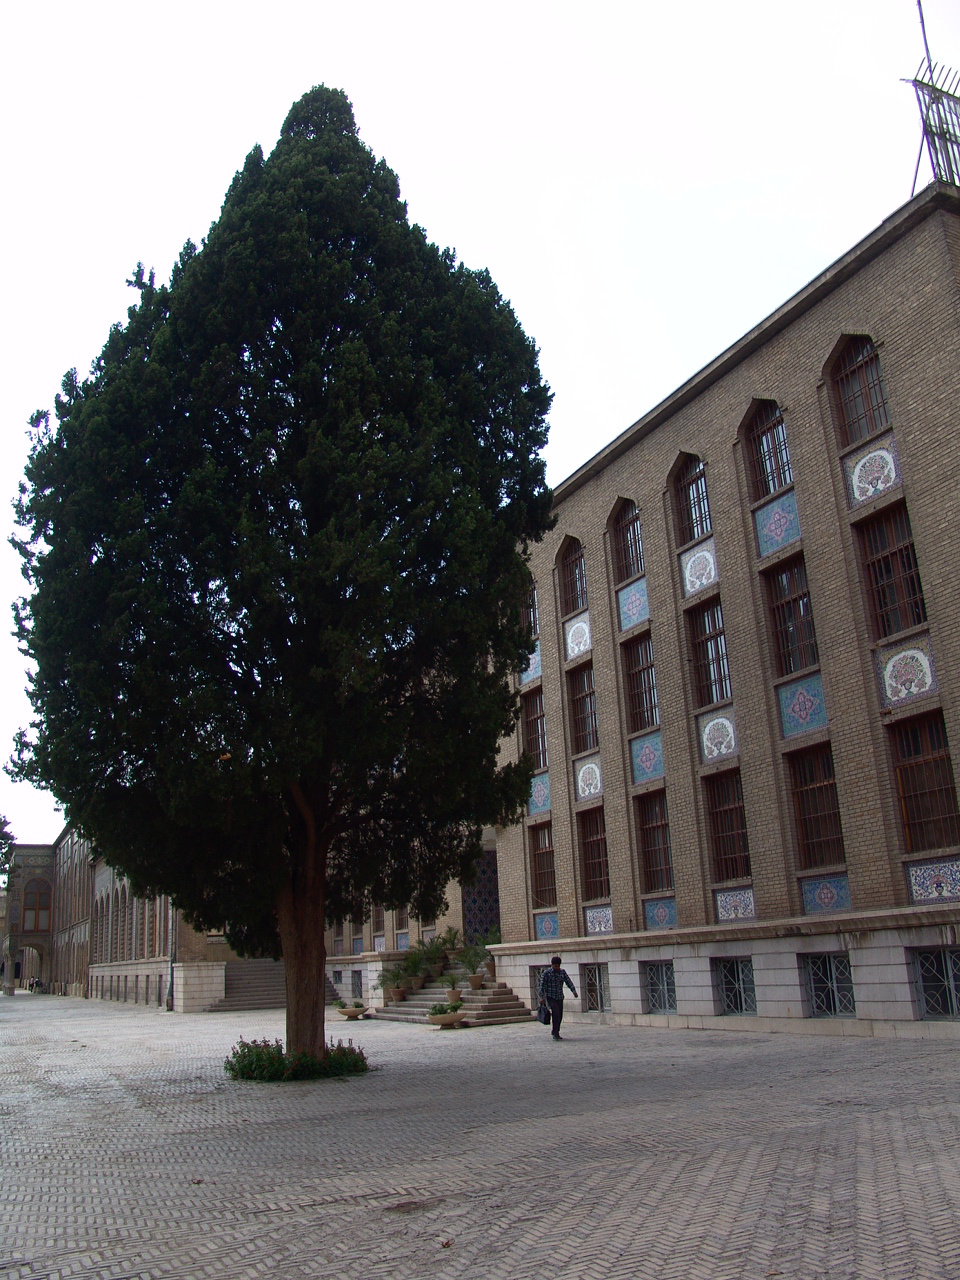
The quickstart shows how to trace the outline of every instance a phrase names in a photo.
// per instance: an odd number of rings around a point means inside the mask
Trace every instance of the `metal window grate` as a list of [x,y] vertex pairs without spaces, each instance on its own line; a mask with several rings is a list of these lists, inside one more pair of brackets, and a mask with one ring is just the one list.
[[926,609],[908,513],[905,505],[900,504],[883,512],[859,527],[877,637],[882,638],[926,621]]
[[537,592],[536,585],[531,585],[523,607],[523,618],[526,626],[532,638],[536,639],[539,635],[539,622]]
[[805,667],[817,665],[819,657],[813,617],[803,557],[798,558],[766,575],[771,619],[779,676],[787,676]]
[[661,790],[639,796],[636,800],[637,824],[641,854],[641,867],[644,893],[654,893],[673,889],[673,874],[669,827],[665,792]]
[[619,585],[644,573],[640,517],[634,502],[628,499],[622,503],[616,516],[613,527],[613,540],[615,585]]
[[665,1013],[676,1012],[677,1008],[674,966],[673,961],[640,962],[642,992],[644,996],[645,1013]]
[[568,543],[562,558],[560,576],[561,612],[565,616],[587,608],[587,589],[584,558],[582,544],[575,538]]
[[351,994],[353,999],[363,999],[363,974],[361,970],[353,970],[351,973]]
[[942,712],[938,712],[899,723],[892,730],[896,773],[902,820],[908,851],[915,852],[960,844],[960,819],[951,761]]
[[581,883],[583,899],[590,902],[610,898],[608,859],[603,807],[598,807],[579,814],[578,819],[581,861]]
[[748,426],[749,453],[752,465],[753,495],[756,501],[774,493],[791,484],[793,479],[785,426],[779,406],[773,401],[763,401],[758,406]]
[[914,952],[914,958],[921,999],[923,1018],[928,1019],[957,1019],[960,1015],[960,950],[942,948]]
[[532,756],[535,770],[539,771],[548,768],[548,760],[546,730],[542,689],[523,695],[522,704],[523,746],[525,752]]
[[852,444],[889,426],[889,413],[876,349],[870,337],[861,336],[851,338],[834,370],[834,382],[845,444]]
[[583,1008],[585,1012],[602,1012],[610,1008],[609,978],[608,964],[589,964],[580,966],[580,979]]
[[595,749],[599,745],[593,665],[587,662],[568,675],[568,686],[570,699],[572,748],[574,755]]
[[829,953],[803,956],[803,969],[811,1017],[856,1017],[856,1007],[849,958],[845,953]]
[[801,867],[809,869],[842,863],[846,861],[831,747],[826,744],[801,753],[797,753],[789,757]]
[[721,606],[718,600],[690,611],[689,617],[694,661],[694,671],[697,706],[702,707],[729,699],[732,695]]
[[750,877],[750,861],[741,782],[739,769],[732,769],[708,778],[704,782],[714,859],[714,875],[717,882]]
[[719,1013],[723,1015],[731,1014],[748,1015],[757,1014],[756,999],[752,961],[747,957],[716,959],[711,961],[714,973]]
[[702,459],[696,456],[690,456],[677,474],[675,486],[679,542],[684,544],[709,534],[712,529],[704,464]]
[[556,907],[557,903],[554,852],[552,845],[552,823],[546,822],[529,828],[532,906],[534,910]]
[[659,714],[651,637],[647,635],[625,644],[622,650],[627,712],[628,733],[634,733],[658,726]]

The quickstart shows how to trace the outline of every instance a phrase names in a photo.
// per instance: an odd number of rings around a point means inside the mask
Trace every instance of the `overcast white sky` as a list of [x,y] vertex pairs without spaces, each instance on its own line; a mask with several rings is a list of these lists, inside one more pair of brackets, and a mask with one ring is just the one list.
[[[86,370],[133,297],[123,282],[141,259],[165,280],[184,240],[200,241],[217,215],[228,183],[255,142],[271,150],[290,104],[317,82],[343,88],[352,100],[362,138],[396,170],[412,218],[472,267],[487,267],[541,350],[541,368],[554,391],[548,477],[557,483],[909,199],[921,133],[910,79],[924,56],[915,0],[686,0],[583,4],[526,0],[444,3],[399,0],[118,3],[54,3],[6,8],[0,56],[0,105],[6,133],[5,192],[0,218],[7,255],[1,320],[3,354],[0,501],[8,514],[27,453],[26,418],[51,403],[67,368]],[[21,842],[50,841],[63,825],[50,797],[2,778],[0,805]],[[29,715],[22,658],[0,624],[0,760]],[[924,0],[932,58],[960,66],[960,3]],[[22,591],[17,556],[1,547],[0,605]],[[931,179],[925,156],[918,185]]]

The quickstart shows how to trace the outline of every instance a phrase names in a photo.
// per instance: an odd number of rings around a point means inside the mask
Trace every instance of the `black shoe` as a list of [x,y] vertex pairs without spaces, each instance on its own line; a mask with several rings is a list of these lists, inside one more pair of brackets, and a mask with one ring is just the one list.
[[555,1033],[551,1037],[555,1040],[561,1040],[562,1038],[560,1035]]

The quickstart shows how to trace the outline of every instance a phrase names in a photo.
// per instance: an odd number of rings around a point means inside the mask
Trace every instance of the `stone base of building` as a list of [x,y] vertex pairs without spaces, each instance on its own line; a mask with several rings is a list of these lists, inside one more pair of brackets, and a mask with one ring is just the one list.
[[167,959],[122,962],[90,966],[88,998],[113,1002],[128,1003],[164,1008],[169,990],[170,966]]

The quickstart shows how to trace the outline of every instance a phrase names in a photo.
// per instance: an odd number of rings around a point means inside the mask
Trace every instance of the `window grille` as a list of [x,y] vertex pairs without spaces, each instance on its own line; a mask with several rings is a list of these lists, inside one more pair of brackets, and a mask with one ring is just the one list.
[[580,966],[580,987],[583,1010],[587,1012],[603,1012],[611,1007],[609,987],[608,964],[587,964]]
[[537,594],[536,585],[531,585],[523,607],[523,616],[525,624],[532,638],[536,639],[539,635],[539,623]]
[[530,967],[529,971],[530,985],[530,994],[531,1008],[536,1010],[539,1000],[538,994],[541,975],[551,967],[550,965],[535,965]]
[[616,586],[644,573],[640,517],[634,502],[629,500],[622,503],[615,519],[613,529],[614,574]]
[[791,755],[789,759],[801,866],[806,870],[845,862],[845,854],[831,748],[828,743],[806,751]]
[[757,408],[750,421],[747,434],[749,454],[752,467],[753,498],[759,500],[790,485],[793,479],[785,426],[779,406],[773,401],[763,401]]
[[608,899],[610,895],[608,860],[603,807],[598,807],[579,814],[578,819],[580,841],[582,894],[585,901]]
[[722,1015],[755,1015],[757,1011],[754,977],[751,958],[747,957],[711,959],[714,976],[718,1012]]
[[523,695],[522,702],[523,747],[525,752],[532,756],[535,770],[539,771],[547,768],[548,762],[545,720],[542,689]]
[[834,371],[833,380],[836,393],[844,442],[849,445],[881,430],[889,424],[889,415],[878,355],[871,339],[862,336],[850,339]]
[[859,526],[859,530],[877,638],[882,638],[926,621],[926,609],[908,513],[905,505],[900,504],[884,511]]
[[928,1019],[957,1019],[960,1015],[960,950],[947,948],[914,951],[914,960],[923,1018]]
[[811,1017],[856,1017],[856,1007],[849,958],[844,952],[801,956],[801,961]]
[[673,961],[655,961],[653,962],[640,962],[640,972],[642,1001],[644,1012],[653,1014],[677,1012],[674,965]]
[[552,844],[552,824],[548,821],[529,828],[532,906],[534,910],[557,907],[554,852]]
[[351,973],[351,995],[353,999],[363,999],[363,975],[361,970],[353,970]]
[[938,712],[898,723],[892,728],[895,766],[902,822],[908,851],[915,852],[960,844],[960,820],[950,755],[942,712]]
[[646,635],[624,645],[622,649],[626,702],[628,733],[634,733],[658,726],[659,715],[651,637]]
[[661,790],[638,796],[635,803],[640,846],[643,892],[648,894],[673,889],[673,877],[670,839],[665,792]]
[[741,781],[739,769],[732,769],[706,778],[704,782],[712,844],[715,880],[719,882],[750,877],[750,862]]
[[704,463],[698,456],[690,456],[677,474],[675,485],[676,506],[678,519],[678,535],[681,545],[711,533],[712,528],[709,507]]
[[385,932],[385,914],[383,904],[375,903],[372,909],[372,928],[374,933],[381,934]]
[[701,707],[729,699],[732,695],[722,613],[719,599],[690,611],[689,620],[692,641],[697,704]]
[[573,755],[596,749],[598,745],[598,730],[593,665],[588,663],[577,668],[568,675],[568,685],[570,697],[571,713],[572,747]]
[[409,927],[409,907],[405,905],[396,908],[395,915],[395,928],[399,931],[406,931]]
[[587,607],[587,589],[584,558],[582,544],[573,538],[567,545],[562,558],[560,576],[561,611],[564,616],[581,611]]
[[332,972],[332,980],[335,985],[342,985],[343,979],[343,971],[335,968]]
[[770,613],[776,656],[778,675],[785,676],[818,663],[819,657],[804,561],[802,555],[766,575]]

